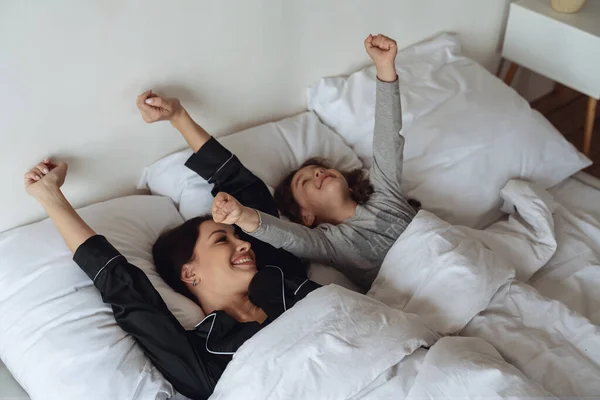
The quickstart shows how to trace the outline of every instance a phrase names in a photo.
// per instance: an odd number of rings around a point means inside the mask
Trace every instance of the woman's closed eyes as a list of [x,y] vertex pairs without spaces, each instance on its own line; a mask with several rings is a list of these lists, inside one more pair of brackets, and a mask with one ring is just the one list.
[[227,236],[225,235],[221,235],[223,236],[218,237],[215,243],[226,243],[227,241]]
[[[215,244],[225,243],[229,241],[228,235],[224,233],[223,233],[216,237]],[[240,240],[240,239],[239,235],[235,234],[233,235],[236,239]]]

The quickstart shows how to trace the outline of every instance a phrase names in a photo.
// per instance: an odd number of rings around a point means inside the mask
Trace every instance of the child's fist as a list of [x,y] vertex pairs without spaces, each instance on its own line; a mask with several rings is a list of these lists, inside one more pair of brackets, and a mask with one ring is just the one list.
[[394,40],[386,36],[379,34],[374,36],[370,34],[365,40],[365,47],[368,54],[375,64],[378,66],[389,64],[393,65],[397,52],[397,45]]
[[223,192],[219,192],[215,197],[213,201],[212,212],[214,222],[230,225],[236,224],[242,216],[244,208],[233,196]]

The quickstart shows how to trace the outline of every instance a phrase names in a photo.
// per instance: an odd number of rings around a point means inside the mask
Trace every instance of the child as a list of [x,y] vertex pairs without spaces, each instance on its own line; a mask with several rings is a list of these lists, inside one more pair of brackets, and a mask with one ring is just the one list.
[[387,252],[415,216],[417,211],[401,193],[400,184],[402,172],[404,137],[399,134],[402,127],[401,105],[398,79],[394,64],[398,46],[395,41],[383,35],[369,35],[364,43],[367,52],[376,65],[377,73],[377,85],[373,147],[374,157],[368,180],[358,171],[344,173],[327,167],[326,163],[310,159],[298,170],[291,173],[276,189],[275,198],[281,212],[294,222],[288,222],[244,206],[227,193],[220,193],[215,197],[213,205],[213,217],[216,222],[237,225],[252,236],[276,247],[282,248],[302,258],[334,266],[342,271],[356,284],[367,290],[374,280]]

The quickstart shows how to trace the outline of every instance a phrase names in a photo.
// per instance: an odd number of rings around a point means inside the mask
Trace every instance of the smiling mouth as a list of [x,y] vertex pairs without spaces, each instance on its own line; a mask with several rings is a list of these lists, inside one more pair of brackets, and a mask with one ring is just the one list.
[[254,259],[252,258],[250,254],[246,253],[246,254],[239,256],[232,261],[231,263],[234,267],[247,269],[248,268],[252,268],[256,266]]
[[321,188],[326,179],[330,178],[334,178],[333,177],[332,175],[324,175],[324,176],[321,180],[319,187],[320,188]]

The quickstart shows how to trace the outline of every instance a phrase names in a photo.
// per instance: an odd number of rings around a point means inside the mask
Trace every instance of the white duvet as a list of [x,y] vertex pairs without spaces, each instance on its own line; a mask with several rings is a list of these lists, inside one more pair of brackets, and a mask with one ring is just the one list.
[[561,303],[544,298],[534,289],[516,279],[527,279],[546,263],[556,250],[552,213],[555,205],[547,193],[521,181],[511,181],[502,191],[506,210],[515,210],[507,221],[498,222],[484,231],[450,225],[428,212],[421,211],[388,253],[373,287],[366,296],[332,285],[316,290],[242,346],[222,376],[211,399],[350,399],[542,397],[600,397],[600,331],[587,320],[571,312]]

